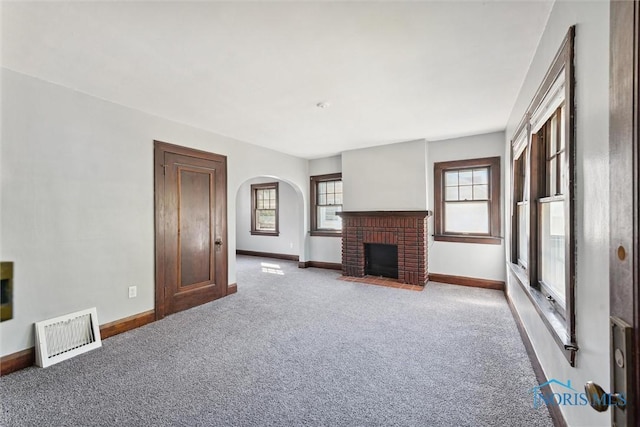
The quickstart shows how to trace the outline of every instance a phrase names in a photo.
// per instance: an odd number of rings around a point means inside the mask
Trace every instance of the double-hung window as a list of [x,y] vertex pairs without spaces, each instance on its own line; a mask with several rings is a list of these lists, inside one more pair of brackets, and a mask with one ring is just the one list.
[[538,268],[539,275],[538,280],[542,291],[550,302],[554,304],[555,308],[565,317],[566,301],[566,274],[565,249],[566,237],[572,231],[566,227],[565,214],[565,208],[568,203],[567,196],[568,190],[566,180],[568,169],[565,159],[564,104],[551,114],[551,116],[537,133],[536,142],[539,146],[538,170],[542,185],[538,192],[538,236],[539,246]]
[[576,350],[574,290],[575,273],[574,168],[575,139],[574,132],[573,44],[575,27],[571,27],[545,78],[537,92],[512,142],[512,179],[511,278],[521,285],[570,364],[574,366]]
[[501,243],[500,232],[500,157],[485,158],[434,163],[434,198],[435,240],[497,244]]
[[252,215],[251,234],[256,235],[279,236],[278,193],[278,182],[273,183],[251,184],[252,206]]
[[337,236],[341,236],[342,228],[342,218],[337,213],[342,211],[343,197],[343,192],[342,177],[341,173],[331,174],[310,177],[311,185],[310,191],[311,199],[311,235]]
[[529,245],[528,245],[530,225],[529,216],[529,185],[528,187],[530,169],[528,159],[529,159],[528,138],[524,130],[514,143],[513,181],[514,213],[514,217],[512,233],[513,244],[513,262],[517,264],[524,269],[528,268],[528,263]]

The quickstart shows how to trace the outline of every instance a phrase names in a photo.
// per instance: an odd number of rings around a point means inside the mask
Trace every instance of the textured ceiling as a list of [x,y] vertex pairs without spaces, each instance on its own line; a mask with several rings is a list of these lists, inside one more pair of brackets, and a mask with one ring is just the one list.
[[[503,130],[553,5],[551,1],[339,2],[295,2],[2,2],[2,63],[3,67],[172,120],[301,157],[316,158],[351,149],[418,139],[433,140]],[[316,108],[318,102],[330,102],[330,108]]]

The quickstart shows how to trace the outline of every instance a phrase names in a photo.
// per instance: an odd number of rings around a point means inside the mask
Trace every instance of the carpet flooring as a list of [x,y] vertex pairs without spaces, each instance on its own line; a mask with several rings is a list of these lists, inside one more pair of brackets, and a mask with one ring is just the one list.
[[319,269],[298,269],[294,262],[238,256],[238,293],[103,341],[102,348],[45,369],[32,367],[0,378],[0,425],[9,426],[344,426],[552,426],[547,408],[533,409],[531,389],[538,384],[502,292],[434,283],[420,292],[338,281],[339,272]]

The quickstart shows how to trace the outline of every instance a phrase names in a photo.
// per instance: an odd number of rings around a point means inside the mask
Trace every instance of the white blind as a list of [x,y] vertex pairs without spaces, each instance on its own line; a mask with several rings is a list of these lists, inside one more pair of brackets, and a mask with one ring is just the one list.
[[559,74],[540,104],[539,106],[533,114],[531,120],[531,133],[537,133],[560,105],[565,101],[565,73],[563,67]]
[[517,135],[512,144],[514,153],[513,158],[518,159],[527,147],[528,140],[526,130],[526,128],[522,128],[524,129]]

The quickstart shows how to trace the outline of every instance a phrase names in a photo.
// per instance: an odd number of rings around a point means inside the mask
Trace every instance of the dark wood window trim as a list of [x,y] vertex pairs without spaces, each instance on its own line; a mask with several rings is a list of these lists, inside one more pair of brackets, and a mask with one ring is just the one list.
[[[251,184],[251,229],[250,233],[253,235],[268,236],[279,236],[279,188],[277,182],[268,183]],[[275,220],[275,231],[264,231],[257,229],[256,224],[257,201],[256,198],[257,190],[263,190],[265,189],[275,189],[276,197]]]
[[317,187],[319,182],[342,180],[342,173],[331,173],[333,174],[328,174],[313,176],[310,177],[310,234],[312,236],[342,237],[342,230],[337,230],[319,229],[317,222]]
[[[435,229],[434,240],[465,243],[496,244],[501,244],[502,240],[500,236],[500,156],[484,158],[434,163],[434,219]],[[445,233],[445,228],[443,180],[444,174],[446,171],[479,168],[485,167],[489,168],[489,233],[485,234],[477,234]]]
[[[512,228],[510,270],[518,283],[526,293],[544,323],[571,366],[575,366],[576,353],[578,349],[575,331],[575,211],[574,207],[575,181],[575,86],[574,49],[575,27],[571,26],[522,121],[531,137],[528,143],[530,172],[529,177],[529,240],[528,265],[526,270],[519,266],[513,256],[516,252],[517,239],[513,239],[515,227]],[[562,167],[567,171],[567,177],[560,192],[565,196],[559,198],[565,200],[564,208],[565,228],[565,293],[566,303],[563,311],[550,302],[539,281],[541,268],[538,262],[540,254],[540,236],[538,226],[540,215],[540,201],[548,200],[551,189],[547,187],[545,167],[548,156],[540,139],[541,132],[532,135],[531,119],[542,103],[555,82],[564,72],[565,144],[565,154]],[[516,135],[522,130],[522,123],[518,128]],[[512,149],[512,168],[515,161]],[[512,192],[512,206],[516,201]]]

